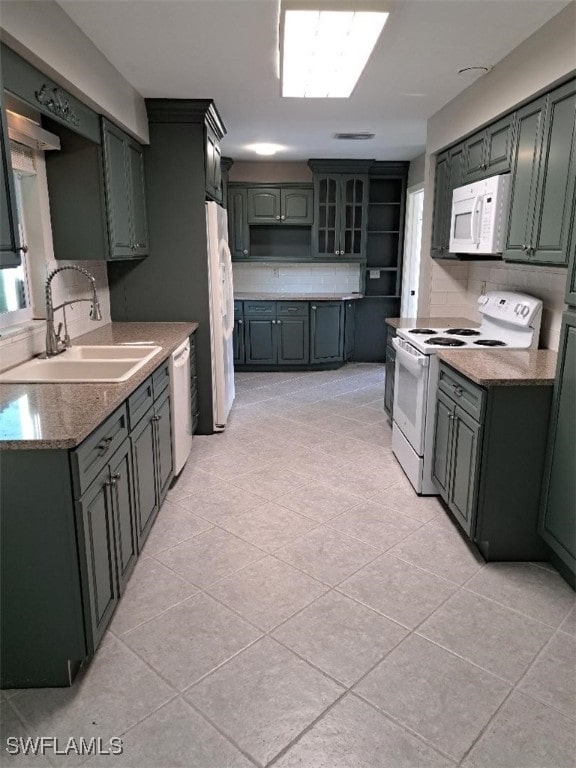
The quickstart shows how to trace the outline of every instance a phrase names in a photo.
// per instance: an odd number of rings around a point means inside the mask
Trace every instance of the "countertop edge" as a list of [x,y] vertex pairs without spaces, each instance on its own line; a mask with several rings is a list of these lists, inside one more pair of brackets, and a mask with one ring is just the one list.
[[279,294],[268,292],[249,291],[251,292],[236,292],[234,295],[234,301],[340,301],[355,300],[364,298],[364,294],[352,293],[309,294],[293,293]]
[[[73,387],[90,387],[99,386],[118,389],[116,396],[111,398],[104,407],[97,412],[89,425],[77,433],[62,438],[16,439],[0,439],[0,450],[69,450],[78,446],[140,386],[151,374],[155,370],[167,360],[175,349],[200,327],[197,322],[147,322],[108,323],[100,328],[77,337],[73,341],[73,346],[80,343],[100,345],[106,345],[110,340],[94,340],[115,328],[124,330],[129,335],[143,335],[137,333],[136,327],[140,326],[144,331],[146,326],[156,326],[171,325],[173,331],[179,331],[176,339],[162,346],[162,350],[126,382],[100,384],[96,383],[84,384],[79,383],[67,385]],[[28,387],[41,387],[46,388],[63,386],[62,384],[36,383],[26,384],[0,384],[0,391],[15,387],[24,389]],[[134,337],[133,341],[145,340]],[[181,329],[174,326],[182,326]]]
[[[553,350],[511,350],[504,352],[497,350],[439,350],[437,353],[439,360],[467,379],[484,388],[515,386],[552,386],[555,381],[555,375],[557,352]],[[491,372],[484,375],[480,372],[486,368],[487,355],[491,356],[496,367],[500,364],[503,373],[499,374]],[[519,355],[524,356],[520,365],[527,370],[523,376],[520,369],[515,376],[510,375],[514,360],[518,360]],[[475,368],[476,364],[480,368],[478,373]]]

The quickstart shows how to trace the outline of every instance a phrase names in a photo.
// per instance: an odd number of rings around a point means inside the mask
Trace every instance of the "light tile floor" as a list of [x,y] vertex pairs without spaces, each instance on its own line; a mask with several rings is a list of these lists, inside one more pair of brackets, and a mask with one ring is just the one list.
[[348,365],[336,372],[237,374],[237,397],[229,428],[221,435],[195,438],[191,459],[171,489],[97,656],[71,689],[5,691],[1,699],[3,736],[122,737],[123,756],[26,758],[1,755],[4,766],[129,766],[133,768],[244,768],[274,764],[280,768],[412,768],[460,766],[467,768],[568,768],[576,764],[576,595],[548,564],[487,563],[466,543],[437,499],[416,497],[390,451],[391,431],[382,409],[384,371],[380,365]]

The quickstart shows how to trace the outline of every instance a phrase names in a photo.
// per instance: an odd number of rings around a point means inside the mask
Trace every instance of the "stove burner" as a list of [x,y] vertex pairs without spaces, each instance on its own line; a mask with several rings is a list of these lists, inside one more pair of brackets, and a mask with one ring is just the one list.
[[505,342],[499,340],[489,339],[482,339],[473,342],[474,344],[482,346],[491,347],[497,347],[508,346]]
[[424,328],[417,328],[409,330],[409,333],[427,335],[435,333],[436,332],[432,329]]
[[457,347],[461,346],[465,346],[465,342],[461,340],[453,338],[447,337],[437,336],[426,340],[426,344],[438,346]]
[[477,336],[481,335],[479,331],[473,329],[467,328],[452,328],[446,330],[445,333],[448,334],[462,336]]

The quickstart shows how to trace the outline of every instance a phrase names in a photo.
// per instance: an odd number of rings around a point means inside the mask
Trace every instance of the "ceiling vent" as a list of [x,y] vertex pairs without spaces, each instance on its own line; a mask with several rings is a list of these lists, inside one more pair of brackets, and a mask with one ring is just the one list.
[[334,138],[340,140],[348,140],[353,141],[370,140],[375,137],[375,133],[365,132],[341,132],[334,134]]

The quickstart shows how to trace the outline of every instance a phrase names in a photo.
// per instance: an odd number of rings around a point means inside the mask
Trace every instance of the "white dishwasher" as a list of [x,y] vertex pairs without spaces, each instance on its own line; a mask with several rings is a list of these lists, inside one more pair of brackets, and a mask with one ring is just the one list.
[[190,343],[188,339],[182,344],[172,353],[170,360],[171,421],[174,475],[178,475],[187,461],[192,445],[191,381],[190,376]]

